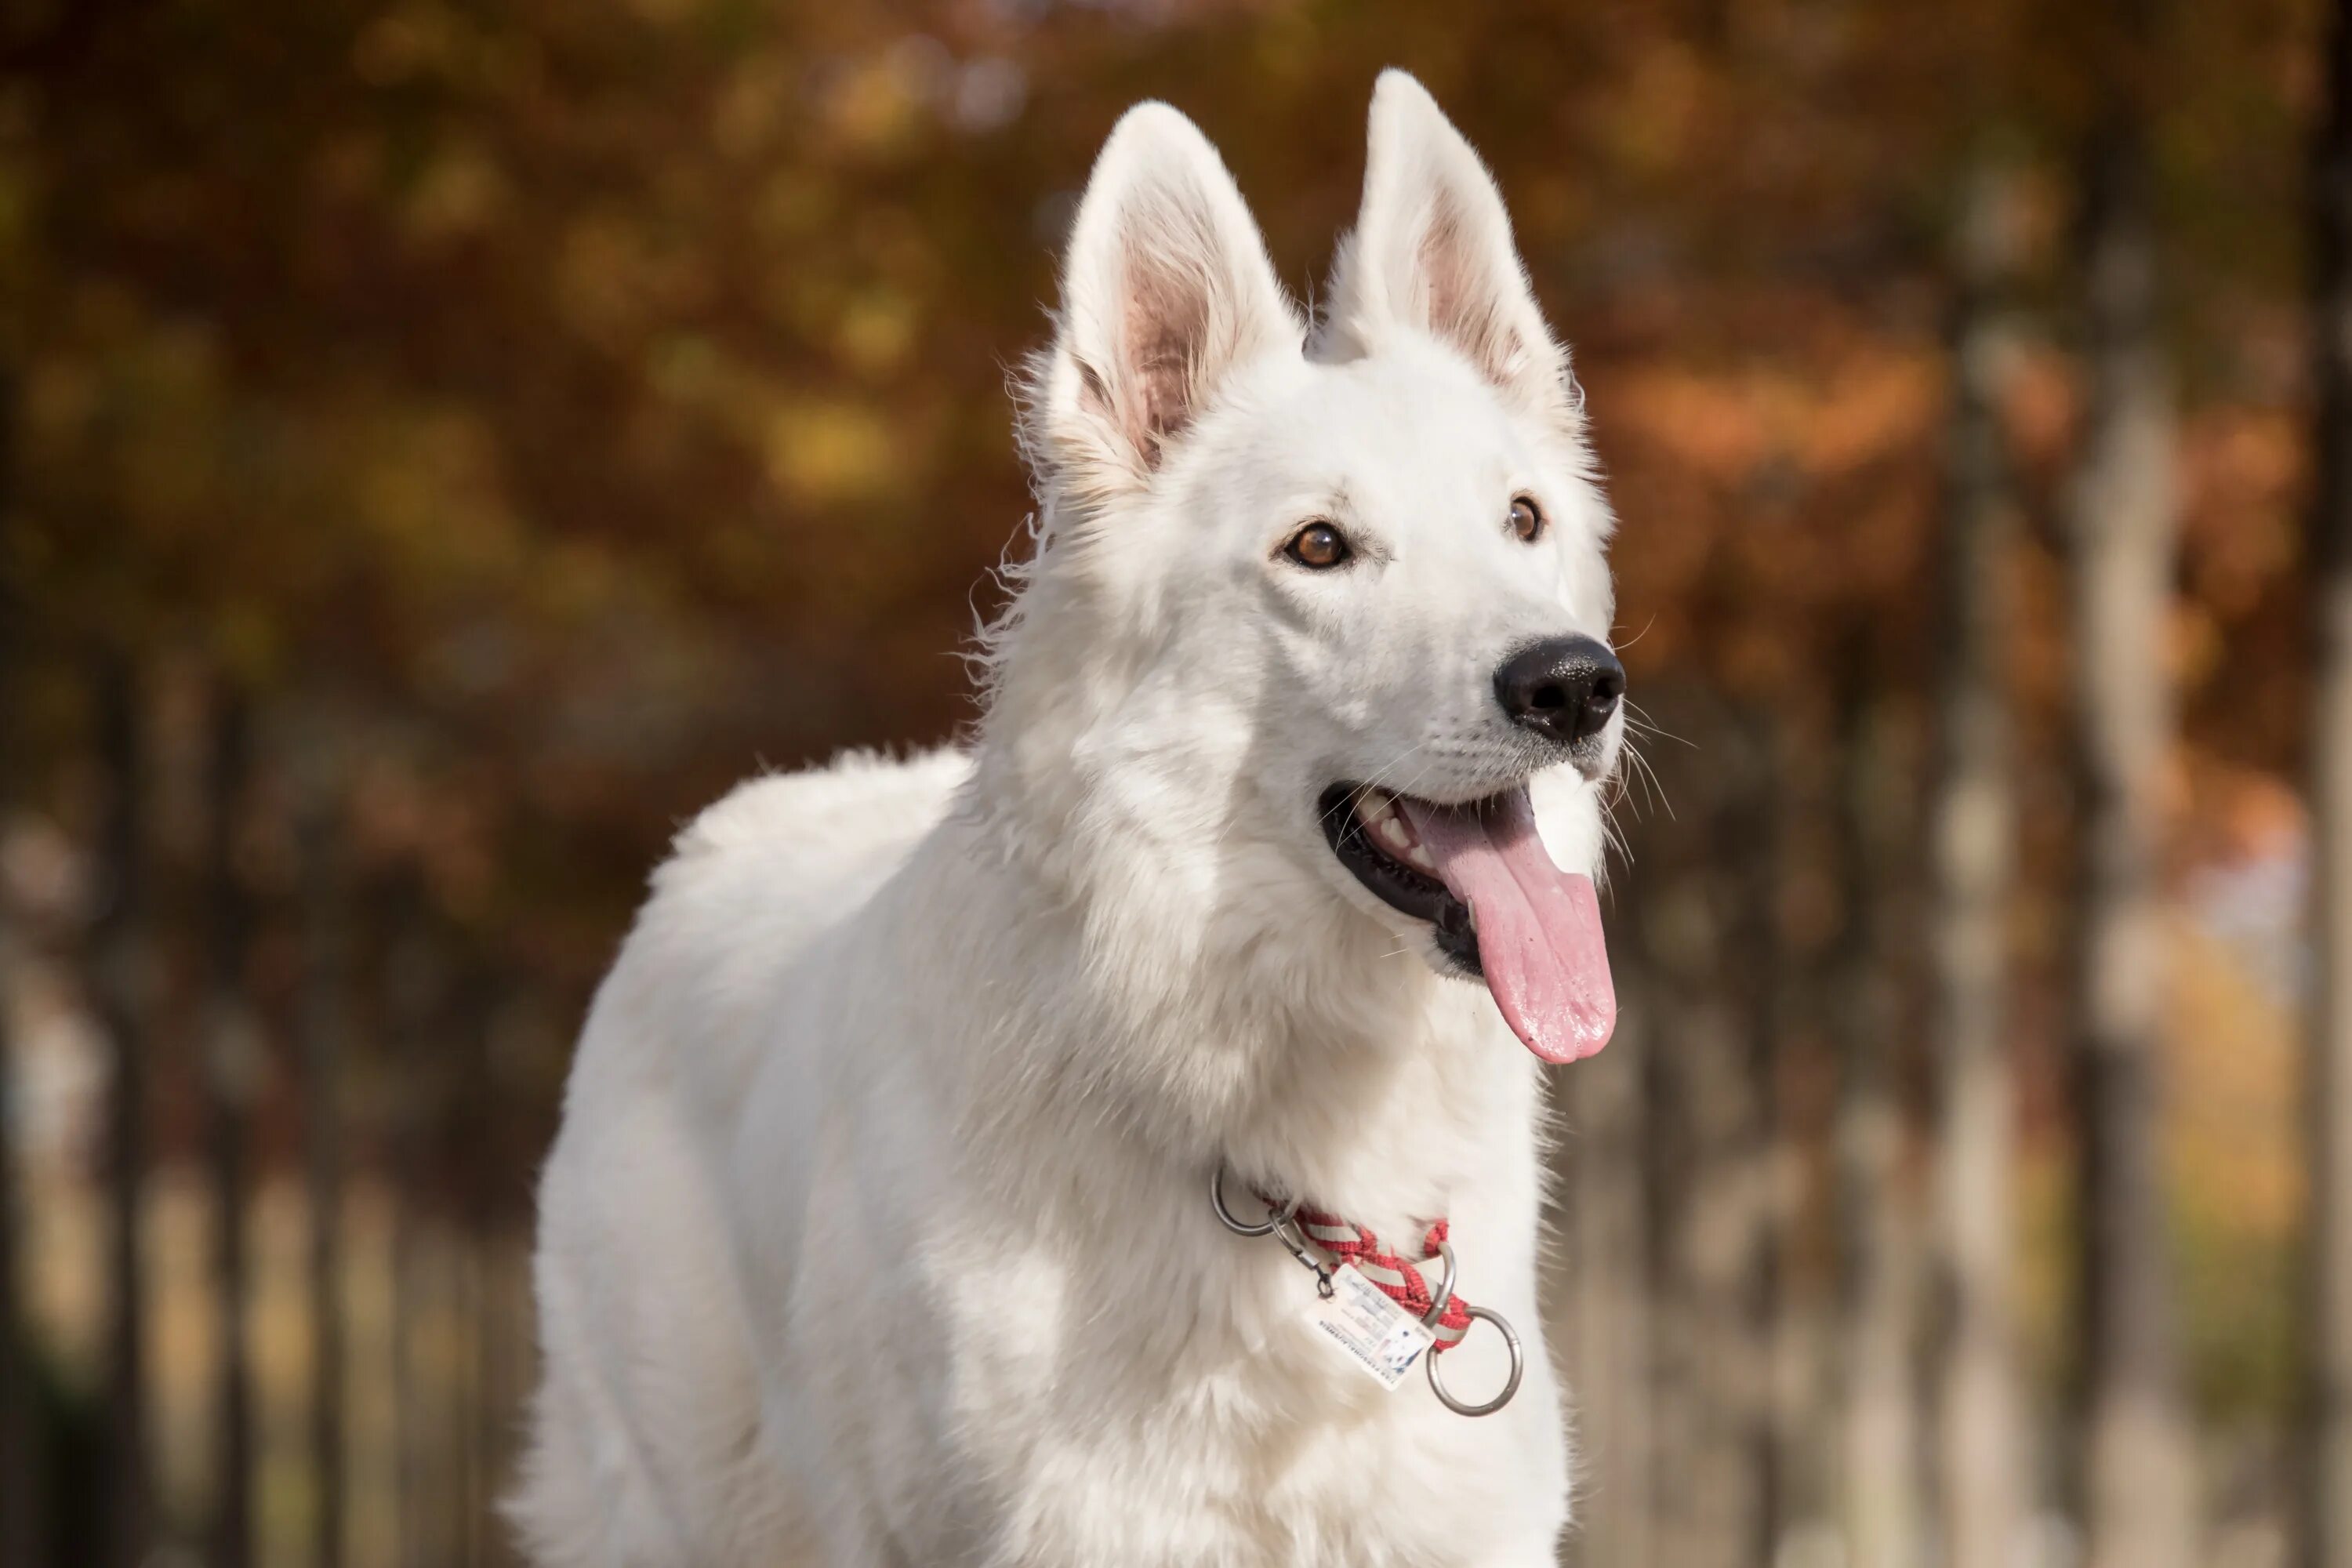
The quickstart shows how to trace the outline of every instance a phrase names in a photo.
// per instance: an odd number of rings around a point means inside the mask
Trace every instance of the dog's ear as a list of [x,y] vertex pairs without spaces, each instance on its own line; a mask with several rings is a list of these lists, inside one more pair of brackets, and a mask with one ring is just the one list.
[[1482,161],[1416,79],[1391,68],[1376,84],[1370,114],[1365,183],[1357,225],[1340,247],[1316,353],[1341,360],[1368,353],[1399,329],[1426,332],[1459,352],[1487,379],[1528,412],[1562,426],[1574,426],[1580,416],[1565,350],[1549,333],[1519,258],[1499,190]]
[[1283,347],[1299,350],[1305,330],[1272,271],[1259,231],[1217,153],[1192,121],[1166,104],[1147,101],[1124,115],[1098,156],[1076,216],[1064,267],[1062,308],[1056,341],[1036,368],[1030,446],[1060,480],[1083,491],[1113,492],[1145,480],[1227,372],[1254,355]]

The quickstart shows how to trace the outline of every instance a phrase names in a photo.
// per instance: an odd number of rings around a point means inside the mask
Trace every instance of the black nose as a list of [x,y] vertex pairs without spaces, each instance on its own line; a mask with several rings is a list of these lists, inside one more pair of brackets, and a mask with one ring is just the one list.
[[1625,686],[1623,668],[1608,647],[1589,637],[1567,637],[1538,642],[1511,656],[1496,672],[1497,700],[1514,722],[1561,744],[1570,744],[1599,732],[1615,712]]

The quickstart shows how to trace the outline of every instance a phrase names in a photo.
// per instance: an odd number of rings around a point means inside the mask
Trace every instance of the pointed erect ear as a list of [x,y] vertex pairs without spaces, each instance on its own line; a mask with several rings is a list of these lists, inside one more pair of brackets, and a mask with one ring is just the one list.
[[1570,427],[1580,419],[1565,351],[1549,332],[1518,256],[1500,194],[1483,163],[1416,79],[1392,68],[1380,77],[1370,108],[1365,184],[1357,226],[1340,248],[1318,352],[1339,359],[1362,354],[1400,329],[1426,332],[1461,353],[1487,379],[1530,413]]
[[1144,481],[1229,372],[1256,354],[1299,351],[1304,329],[1275,277],[1257,228],[1216,151],[1188,119],[1165,104],[1147,101],[1124,115],[1098,157],[1078,211],[1064,268],[1062,310],[1057,339],[1037,369],[1032,445],[1057,479],[1082,492],[1110,493]]

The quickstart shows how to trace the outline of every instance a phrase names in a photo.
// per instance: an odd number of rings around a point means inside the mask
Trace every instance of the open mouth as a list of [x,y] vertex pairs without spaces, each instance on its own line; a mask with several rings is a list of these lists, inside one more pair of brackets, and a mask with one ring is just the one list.
[[1468,977],[1481,975],[1476,933],[1467,904],[1454,896],[1439,877],[1434,858],[1397,806],[1399,797],[1375,787],[1341,784],[1326,791],[1319,804],[1320,823],[1335,855],[1358,880],[1392,908],[1412,919],[1433,924],[1436,948]]
[[1323,792],[1318,812],[1332,852],[1358,880],[1392,909],[1432,928],[1434,948],[1459,974],[1484,980],[1509,1026],[1539,1058],[1570,1062],[1600,1050],[1613,1030],[1616,1005],[1592,879],[1557,868],[1541,841],[1524,784],[1472,803],[1447,805],[1399,795],[1376,787],[1342,783]]

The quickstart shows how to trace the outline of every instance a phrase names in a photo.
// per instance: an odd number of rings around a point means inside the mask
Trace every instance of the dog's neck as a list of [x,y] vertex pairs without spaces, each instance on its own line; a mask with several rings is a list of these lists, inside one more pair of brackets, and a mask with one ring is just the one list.
[[1073,884],[1062,860],[1035,853],[1055,833],[1026,815],[1024,803],[987,796],[985,762],[973,789],[936,838],[913,897],[969,910],[961,938],[992,949],[976,971],[1029,976],[1005,995],[971,998],[972,1037],[964,1059],[973,1135],[1153,1165],[1188,1195],[1212,1163],[1226,1163],[1241,1180],[1307,1198],[1391,1235],[1439,1216],[1490,1166],[1497,1141],[1532,1137],[1535,1068],[1475,982],[1444,977],[1360,913],[1328,896],[1275,928],[1214,895],[1222,880],[1170,874],[1148,859]]

